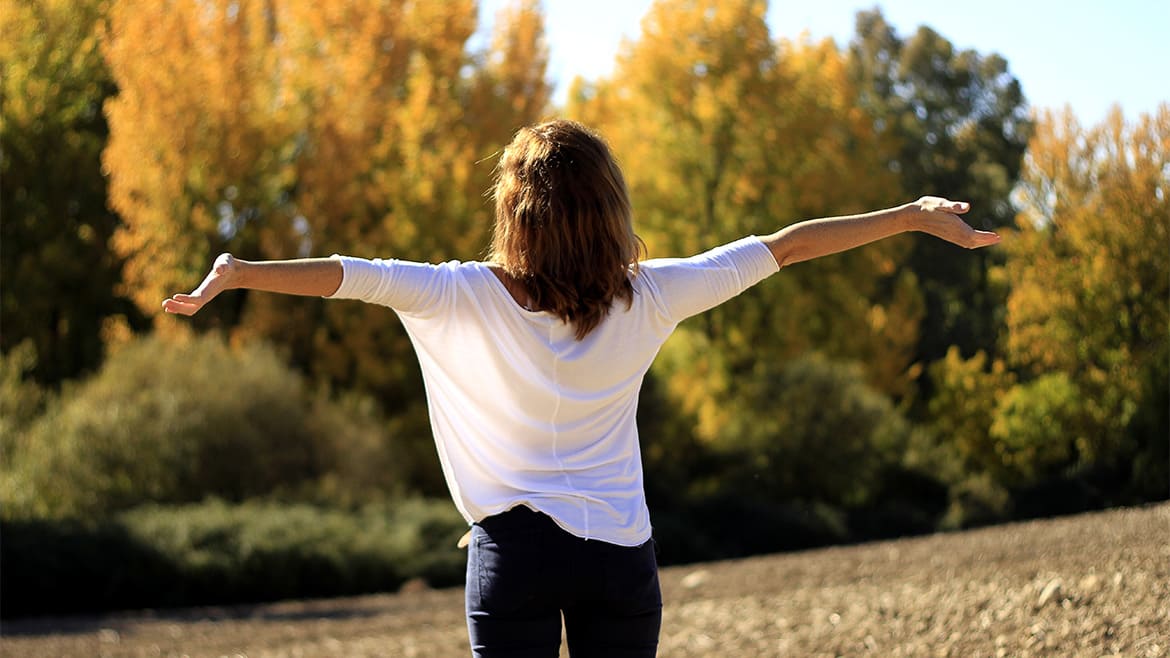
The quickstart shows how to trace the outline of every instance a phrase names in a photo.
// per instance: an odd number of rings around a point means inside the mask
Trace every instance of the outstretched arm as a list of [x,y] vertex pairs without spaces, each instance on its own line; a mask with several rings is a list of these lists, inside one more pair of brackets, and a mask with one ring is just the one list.
[[337,291],[342,281],[343,273],[342,263],[334,259],[322,258],[275,261],[248,261],[237,259],[225,252],[216,259],[209,273],[198,287],[189,294],[177,294],[163,302],[162,306],[165,312],[186,315],[193,315],[224,290],[244,288],[279,293],[308,296],[328,296]]
[[857,247],[906,231],[921,231],[969,249],[993,245],[1000,241],[998,234],[973,229],[957,216],[969,210],[970,204],[926,195],[917,201],[893,208],[863,214],[802,221],[761,239],[769,248],[780,267]]

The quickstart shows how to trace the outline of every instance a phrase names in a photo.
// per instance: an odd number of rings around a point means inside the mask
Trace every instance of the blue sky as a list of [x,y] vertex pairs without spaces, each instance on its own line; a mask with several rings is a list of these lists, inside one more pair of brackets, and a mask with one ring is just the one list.
[[[909,36],[920,25],[928,25],[960,48],[971,48],[983,54],[997,52],[1009,62],[1009,71],[1020,81],[1031,106],[1057,109],[1068,104],[1085,125],[1099,122],[1113,103],[1120,104],[1127,118],[1154,111],[1159,102],[1170,102],[1170,0],[983,0],[963,3],[944,0],[886,0],[882,2],[858,2],[854,0],[771,0],[767,19],[774,38],[796,38],[805,30],[814,38],[831,37],[842,47],[852,37],[856,12],[877,5],[900,36]],[[654,0],[543,0],[550,51],[550,75],[558,85],[556,99],[558,103],[575,75],[593,79],[610,74],[623,38],[637,39],[641,22]],[[480,0],[481,24],[486,30],[498,10],[512,0]]]

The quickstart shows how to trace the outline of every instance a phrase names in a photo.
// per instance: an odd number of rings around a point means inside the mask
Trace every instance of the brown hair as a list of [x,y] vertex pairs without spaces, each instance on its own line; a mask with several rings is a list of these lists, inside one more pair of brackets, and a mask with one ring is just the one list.
[[566,120],[556,120],[520,129],[497,163],[494,191],[495,221],[489,258],[525,288],[535,308],[552,313],[574,326],[577,340],[582,339],[604,319],[616,297],[632,304],[633,291],[630,275],[645,252],[645,245],[633,231],[631,205],[622,173],[604,140],[581,124]]

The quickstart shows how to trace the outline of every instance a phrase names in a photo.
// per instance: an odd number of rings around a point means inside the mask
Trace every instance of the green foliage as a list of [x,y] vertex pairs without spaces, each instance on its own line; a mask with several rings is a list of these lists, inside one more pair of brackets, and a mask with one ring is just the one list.
[[1056,474],[1065,468],[1076,465],[1079,459],[1092,459],[1090,448],[1092,443],[1085,434],[1082,396],[1078,388],[1065,373],[1056,372],[1044,375],[1027,383],[1015,386],[1002,397],[996,410],[990,433],[1002,462],[1012,475],[1013,484],[1034,482],[1039,478]]
[[941,529],[952,530],[985,525],[1008,518],[1011,512],[1011,496],[1009,491],[997,482],[987,473],[978,473],[965,478],[950,488],[950,502],[945,515],[938,524]]
[[[849,46],[849,74],[861,90],[858,105],[864,109],[890,147],[887,166],[898,174],[902,189],[971,200],[974,209],[967,219],[985,230],[1009,225],[1014,217],[1010,196],[1018,177],[1032,127],[1021,85],[1000,55],[957,49],[949,40],[924,25],[908,38],[896,34],[877,8],[857,13],[856,34]],[[989,269],[1003,259],[1000,251],[988,250],[956,257],[956,247],[938,241],[916,240],[906,263],[920,282],[927,307],[917,348],[917,360],[926,364],[942,357],[950,345],[958,345],[963,353],[994,350],[1002,326],[1005,289],[988,276]]]
[[334,596],[392,590],[409,578],[422,578],[434,587],[460,584],[466,559],[455,543],[467,525],[449,502],[415,499],[388,506],[369,506],[351,513],[303,505],[280,505],[256,502],[235,506],[216,501],[181,507],[145,506],[101,522],[57,521],[8,521],[3,526],[4,581],[2,607],[5,616],[100,611],[124,608],[239,603],[298,597]]
[[37,358],[32,377],[52,386],[97,367],[103,355],[103,327],[110,323],[139,322],[137,314],[117,290],[122,263],[106,245],[120,221],[106,206],[106,182],[99,159],[108,131],[101,104],[116,91],[99,51],[97,33],[106,5],[102,0],[37,0],[5,3],[0,8],[0,98],[0,197],[3,201],[3,219],[0,223],[0,323],[0,352],[5,353],[30,340]]
[[[948,450],[952,450],[961,464],[961,473],[990,473],[1002,481],[1007,468],[990,432],[990,428],[1001,400],[1015,383],[1015,375],[1000,361],[990,361],[983,351],[968,359],[962,358],[958,347],[951,347],[944,358],[930,366],[930,377],[934,384],[934,394],[928,404],[932,430]],[[953,476],[959,480],[960,474],[954,472]]]
[[1170,492],[1165,456],[1170,424],[1166,422],[1168,364],[1170,358],[1170,259],[1165,258],[1170,236],[1170,104],[1163,104],[1153,113],[1128,123],[1117,107],[1099,125],[1083,128],[1070,112],[1041,114],[1018,191],[1019,229],[1006,244],[1009,257],[1006,269],[1014,287],[1008,300],[1007,357],[1025,376],[1041,378],[1052,372],[1062,372],[1080,393],[1075,460],[1080,467],[1111,470],[1122,480],[1138,478],[1143,484],[1122,485],[1121,489]]
[[717,450],[733,454],[743,470],[732,474],[730,482],[772,499],[810,499],[841,506],[856,506],[868,501],[880,470],[888,463],[898,463],[908,438],[909,426],[887,398],[865,384],[860,366],[833,362],[814,352],[778,367],[767,361],[757,362],[757,371],[739,388],[737,398],[743,400],[745,407],[736,414]]
[[27,427],[37,419],[50,399],[47,393],[29,376],[36,363],[36,351],[31,339],[27,339],[5,354],[0,354],[0,493],[1,513],[11,514],[13,506],[26,509],[31,497],[27,485],[12,467],[13,459],[24,452],[25,440]]
[[176,595],[178,569],[157,551],[134,537],[124,525],[113,521],[59,521],[40,519],[10,520],[1,520],[0,560],[4,566],[0,591],[0,612],[4,617],[97,611],[179,604],[183,599]]
[[[735,364],[701,332],[684,327],[665,345],[654,368],[655,394],[663,413],[679,416],[677,421],[644,420],[665,427],[675,454],[692,455],[696,449],[688,444],[687,434],[700,444],[706,458],[684,457],[692,467],[687,485],[693,494],[701,496],[749,482],[755,494],[774,500],[801,499],[821,501],[836,505],[856,505],[868,500],[875,475],[890,463],[899,463],[911,429],[888,397],[867,384],[861,366],[830,361],[815,351],[789,360],[762,358]],[[659,448],[648,440],[648,464],[658,464]]]
[[1132,460],[1132,471],[1129,483],[1129,500],[1137,502],[1170,498],[1170,443],[1167,439],[1170,434],[1170,355],[1155,363],[1148,371],[1144,399],[1151,402],[1142,406],[1132,420],[1129,430],[1139,450]]
[[721,493],[690,501],[685,508],[652,508],[652,517],[656,539],[662,547],[661,564],[673,564],[724,559],[784,551],[806,549],[846,541],[851,537],[847,516],[838,508],[823,503],[800,501],[776,501],[763,498]]
[[270,349],[255,345],[232,350],[213,334],[184,341],[167,341],[151,337],[129,345],[112,356],[97,375],[68,392],[28,429],[6,470],[7,516],[69,516],[102,515],[146,502],[171,503],[198,501],[209,495],[235,500],[280,492],[317,495],[343,502],[359,502],[365,497],[394,490],[404,466],[396,457],[376,414],[355,402],[336,408],[322,396],[309,395],[301,378],[287,368]]
[[29,375],[36,365],[36,350],[30,338],[26,339],[7,353],[0,355],[0,464],[11,459],[16,449],[15,439],[41,412],[47,400],[47,394]]
[[[685,340],[665,349],[643,394],[642,436],[646,462],[646,480],[656,531],[675,552],[663,560],[687,561],[807,547],[844,540],[933,530],[946,505],[947,487],[929,470],[938,458],[886,397],[865,383],[860,366],[835,362],[814,353],[783,364],[759,360],[750,372],[729,372],[726,363],[701,350],[692,361],[681,348],[703,346],[701,332],[682,332]],[[688,369],[691,377],[720,381],[721,396],[694,407],[685,396],[694,390],[686,385],[675,389],[662,385],[675,368]]]

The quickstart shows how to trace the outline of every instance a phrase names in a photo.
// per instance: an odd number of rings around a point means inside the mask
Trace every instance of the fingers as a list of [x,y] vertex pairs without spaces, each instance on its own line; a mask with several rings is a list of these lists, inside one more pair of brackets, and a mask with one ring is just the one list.
[[997,233],[986,231],[975,230],[973,233],[973,238],[968,248],[972,249],[994,245],[1001,241],[1001,236]]
[[940,197],[925,196],[918,199],[917,206],[925,215],[927,225],[933,227],[925,230],[949,242],[968,249],[974,249],[993,245],[1000,242],[1001,238],[996,232],[978,230],[974,229],[957,216],[967,213],[971,208],[971,204],[964,201],[956,201]]
[[970,203],[963,201],[955,201],[940,197],[928,196],[924,196],[919,199],[918,204],[922,210],[930,212],[946,212],[954,214],[962,214],[967,213],[970,209]]
[[974,229],[956,218],[951,232],[939,236],[956,245],[969,249],[975,249],[989,246],[999,243],[1001,238],[997,233]]
[[192,315],[202,308],[203,303],[191,300],[195,299],[188,295],[180,294],[166,300],[162,303],[162,307],[165,312],[169,313],[189,316]]
[[225,289],[228,287],[228,283],[237,262],[230,253],[224,253],[217,257],[213,264],[212,269],[196,289],[189,294],[176,294],[162,303],[163,310],[168,313],[187,315],[193,315]]

